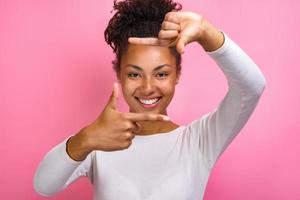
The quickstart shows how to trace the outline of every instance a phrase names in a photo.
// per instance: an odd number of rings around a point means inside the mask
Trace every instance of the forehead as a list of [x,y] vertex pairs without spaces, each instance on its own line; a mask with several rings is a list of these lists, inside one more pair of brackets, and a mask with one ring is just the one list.
[[159,46],[141,45],[137,45],[129,44],[128,47],[127,51],[122,55],[121,60],[121,68],[123,68],[127,65],[135,65],[145,69],[153,69],[157,67],[158,66],[164,65],[166,64],[174,68],[176,67],[176,58],[171,52],[170,48],[166,47]]

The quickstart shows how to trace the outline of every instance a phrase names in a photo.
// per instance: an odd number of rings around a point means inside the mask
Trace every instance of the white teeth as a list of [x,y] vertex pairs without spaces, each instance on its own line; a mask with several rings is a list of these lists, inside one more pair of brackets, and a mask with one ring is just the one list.
[[148,99],[150,100],[143,99],[139,99],[140,102],[144,104],[150,105],[156,103],[159,99],[160,98],[155,98],[153,99]]

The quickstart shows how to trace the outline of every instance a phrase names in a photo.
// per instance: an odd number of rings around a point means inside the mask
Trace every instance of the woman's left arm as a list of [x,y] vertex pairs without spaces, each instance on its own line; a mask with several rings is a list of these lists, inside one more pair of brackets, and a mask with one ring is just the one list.
[[[202,17],[194,17],[195,21],[191,20],[184,23],[186,27],[184,33],[181,32],[181,39],[177,38],[176,46],[179,52],[184,52],[184,46],[190,42],[197,41],[211,58],[215,61],[226,77],[228,85],[228,91],[225,96],[216,108],[211,112],[204,115],[199,119],[195,120],[190,124],[191,136],[192,140],[198,142],[197,146],[207,164],[209,170],[212,168],[220,156],[245,125],[254,111],[266,85],[266,81],[258,66],[254,62],[242,49],[223,32],[220,31],[209,22]],[[197,20],[200,26],[197,26]]]
[[[225,33],[221,33],[224,37],[224,42],[218,49],[211,51],[206,51],[209,56],[216,62],[226,77],[228,85],[228,90],[225,96],[216,108],[211,112],[204,115],[199,119],[193,121],[190,125],[193,141],[198,141],[198,146],[201,153],[207,163],[209,170],[213,167],[220,156],[245,125],[254,111],[263,92],[266,84],[265,78],[258,67],[250,57],[233,41]],[[207,42],[208,46],[202,48],[214,49],[214,42],[211,43]],[[217,45],[219,39],[215,39]],[[214,41],[213,37],[211,40]]]

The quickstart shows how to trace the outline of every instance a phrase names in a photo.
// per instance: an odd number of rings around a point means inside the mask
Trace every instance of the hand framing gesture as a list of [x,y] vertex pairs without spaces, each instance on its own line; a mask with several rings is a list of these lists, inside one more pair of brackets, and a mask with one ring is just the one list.
[[128,42],[132,44],[153,45],[167,46],[169,47],[176,46],[177,51],[182,54],[184,50],[185,45],[194,41],[198,41],[201,37],[203,30],[203,17],[195,13],[191,12],[170,12],[166,14],[159,33],[158,38],[143,38],[129,37]]
[[140,132],[140,125],[137,123],[140,121],[158,121],[169,121],[169,117],[164,115],[159,114],[141,113],[125,113],[117,111],[117,100],[119,91],[117,82],[114,85],[113,91],[107,104],[104,109],[100,115],[93,123],[82,129],[79,133],[74,136],[70,138],[67,144],[67,151],[70,156],[75,160],[83,160],[90,152],[94,150],[111,151],[121,150],[129,148],[136,133]]

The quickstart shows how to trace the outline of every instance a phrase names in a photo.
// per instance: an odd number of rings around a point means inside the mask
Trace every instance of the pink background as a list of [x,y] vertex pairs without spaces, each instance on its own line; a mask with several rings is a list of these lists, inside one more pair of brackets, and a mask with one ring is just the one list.
[[[1,166],[0,199],[29,199],[33,200],[44,199],[33,191],[33,176],[38,164],[46,153],[54,146],[92,121],[99,115],[111,92],[112,85],[115,78],[111,64],[113,56],[111,49],[105,44],[103,33],[111,15],[112,1],[88,0],[40,1],[0,0],[0,98]],[[300,7],[300,1],[294,0],[281,1],[277,0],[254,1],[238,0],[219,0],[211,1],[181,0],[184,9],[195,11],[202,14],[239,44],[258,65],[266,78],[267,86],[253,115],[245,126],[217,163],[211,175],[205,194],[205,200],[220,200],[287,199],[291,200],[300,199],[300,125],[299,121],[300,107],[299,55],[300,49],[300,15],[298,11]],[[200,46],[192,44],[187,47],[183,60],[183,73],[181,81],[177,87],[176,94],[169,108],[169,114],[174,121],[180,124],[186,124],[215,108],[227,92],[227,86],[225,76],[213,61],[205,54]],[[92,199],[92,188],[87,179],[83,177],[62,192],[48,199],[62,200],[68,198],[75,200],[84,199]],[[126,111],[125,103],[121,98],[120,109]]]

